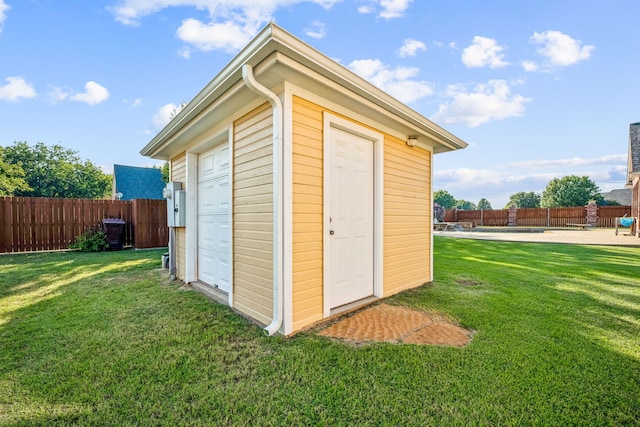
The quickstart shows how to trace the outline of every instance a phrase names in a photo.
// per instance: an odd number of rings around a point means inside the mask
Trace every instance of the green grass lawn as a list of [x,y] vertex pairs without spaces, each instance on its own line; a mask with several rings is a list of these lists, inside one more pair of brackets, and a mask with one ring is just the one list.
[[224,307],[169,281],[160,268],[161,251],[131,251],[93,254],[79,253],[0,255],[0,425],[346,425],[595,425],[638,425],[640,418],[640,255],[639,249],[477,241],[438,237],[435,241],[435,282],[391,298],[387,302],[444,314],[476,332],[473,341],[464,349],[380,343],[354,346],[319,336],[310,330],[288,338],[263,336],[261,329]]

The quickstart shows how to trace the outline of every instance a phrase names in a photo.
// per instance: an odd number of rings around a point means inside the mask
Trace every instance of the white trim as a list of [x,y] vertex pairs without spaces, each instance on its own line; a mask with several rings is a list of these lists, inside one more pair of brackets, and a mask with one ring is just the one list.
[[283,107],[283,119],[282,144],[283,152],[282,171],[283,229],[283,255],[283,271],[282,275],[283,291],[283,309],[284,335],[288,335],[293,332],[293,223],[293,156],[292,152],[293,134],[293,99],[292,90],[285,83],[285,89],[282,95]]
[[331,191],[329,170],[330,166],[330,128],[333,127],[373,141],[374,147],[374,221],[373,239],[374,241],[373,280],[374,297],[382,297],[384,293],[383,282],[383,256],[384,240],[383,219],[384,207],[383,200],[384,190],[383,186],[384,174],[384,138],[382,134],[328,112],[324,110],[323,117],[323,192],[324,196],[323,209],[323,314],[325,318],[330,316],[332,308],[329,303],[331,290],[329,284],[331,273],[329,245],[328,243],[329,229],[328,219],[330,214],[327,194]]
[[232,208],[233,204],[232,194],[233,190],[233,171],[232,167],[233,153],[232,146],[233,127],[231,123],[216,128],[216,132],[204,142],[193,147],[186,154],[187,207],[185,247],[186,279],[187,284],[199,280],[197,263],[198,257],[198,241],[197,237],[198,229],[198,202],[197,197],[198,191],[199,155],[208,151],[222,144],[227,144],[229,148],[229,167],[228,171],[230,191],[229,209],[228,213],[229,217],[230,242],[229,251],[229,287],[227,304],[231,306],[233,299],[233,214]]
[[430,182],[430,191],[429,195],[430,199],[430,206],[429,210],[430,214],[429,226],[430,228],[429,232],[430,238],[430,257],[429,278],[429,282],[433,282],[434,278],[434,234],[433,235],[434,227],[434,202],[433,179],[433,167],[434,157],[433,153],[430,153],[430,158],[429,162],[430,168],[429,176]]
[[197,280],[197,226],[197,203],[198,181],[198,153],[189,151],[185,155],[186,189],[186,206],[185,241],[185,282],[189,283]]
[[229,306],[233,307],[234,293],[234,243],[234,212],[233,208],[234,204],[233,192],[234,188],[234,129],[233,124],[229,124],[227,132],[227,139],[229,147],[228,151],[229,155],[229,166],[228,170],[229,176],[229,209],[228,213],[229,217],[229,231],[230,235],[229,260],[229,279],[228,302]]

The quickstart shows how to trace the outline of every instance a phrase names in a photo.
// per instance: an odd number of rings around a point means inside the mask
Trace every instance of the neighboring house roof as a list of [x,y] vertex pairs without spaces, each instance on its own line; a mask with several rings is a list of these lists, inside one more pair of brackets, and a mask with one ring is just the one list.
[[628,181],[627,185],[631,186],[634,176],[640,176],[640,122],[630,124],[629,137],[628,171]]
[[245,64],[252,66],[255,77],[266,87],[283,89],[283,81],[319,94],[338,104],[376,120],[383,125],[401,134],[417,137],[417,144],[427,146],[436,153],[465,148],[468,144],[330,58],[305,43],[271,22],[266,26],[238,55],[141,150],[141,155],[167,160],[185,150],[187,142],[204,133],[212,124],[218,123],[231,113],[261,99],[243,83],[242,69]]
[[614,201],[624,206],[630,206],[632,203],[632,188],[626,188],[624,189],[618,189],[612,190],[607,193],[602,193],[604,200]]
[[119,165],[114,165],[113,178],[113,192],[114,198],[117,193],[122,193],[120,200],[147,199],[163,199],[162,192],[165,184],[162,178],[161,170],[156,168],[139,167]]

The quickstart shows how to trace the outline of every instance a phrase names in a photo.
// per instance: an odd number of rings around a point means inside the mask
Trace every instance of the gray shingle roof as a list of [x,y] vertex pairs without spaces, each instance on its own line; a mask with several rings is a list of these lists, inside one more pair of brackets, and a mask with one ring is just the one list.
[[114,194],[118,193],[122,193],[121,200],[146,199],[162,199],[162,191],[165,185],[163,181],[160,169],[119,165],[114,165],[114,190]]
[[630,206],[632,202],[632,188],[626,188],[624,189],[618,189],[612,190],[607,193],[602,193],[603,199],[617,202],[621,205],[626,206]]

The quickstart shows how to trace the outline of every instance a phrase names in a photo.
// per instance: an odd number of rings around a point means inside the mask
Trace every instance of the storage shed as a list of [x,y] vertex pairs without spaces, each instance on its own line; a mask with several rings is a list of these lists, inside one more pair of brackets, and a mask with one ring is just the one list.
[[433,274],[432,239],[432,163],[434,154],[464,148],[466,143],[274,24],[269,24],[140,152],[145,156],[170,161],[171,181],[182,183],[186,199],[186,227],[176,228],[174,253],[177,277],[264,325],[267,333],[290,334],[342,312],[429,282]]

